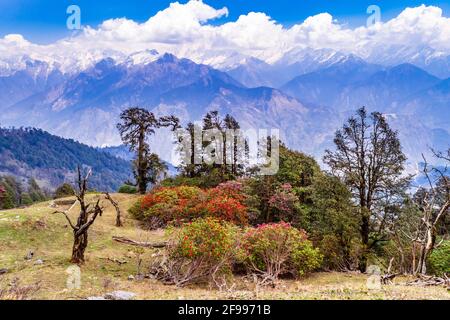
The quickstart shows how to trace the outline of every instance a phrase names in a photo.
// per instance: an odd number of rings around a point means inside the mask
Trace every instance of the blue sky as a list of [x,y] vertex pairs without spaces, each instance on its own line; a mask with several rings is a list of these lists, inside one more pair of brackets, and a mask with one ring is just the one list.
[[[20,33],[33,42],[47,43],[69,35],[66,25],[67,14],[65,9],[72,4],[79,5],[82,11],[82,24],[94,27],[106,19],[124,17],[140,22],[146,21],[149,17],[168,6],[171,1],[163,0],[111,0],[105,1],[95,0],[0,0],[0,37],[12,33]],[[364,24],[367,18],[366,10],[369,5],[374,4],[380,6],[382,13],[382,20],[386,21],[397,15],[406,7],[414,7],[422,4],[438,6],[443,9],[445,16],[450,16],[450,1],[431,1],[423,0],[417,1],[389,0],[276,0],[204,0],[204,2],[216,8],[227,7],[230,13],[228,17],[220,19],[218,23],[227,20],[235,20],[239,15],[254,11],[264,12],[277,21],[287,26],[302,21],[309,16],[324,12],[330,13],[342,23],[346,23],[352,27]],[[188,1],[178,1],[184,3]]]

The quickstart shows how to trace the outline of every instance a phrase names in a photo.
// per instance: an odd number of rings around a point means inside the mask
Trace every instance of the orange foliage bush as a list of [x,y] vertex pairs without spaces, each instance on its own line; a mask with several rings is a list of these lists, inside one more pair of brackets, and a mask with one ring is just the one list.
[[135,204],[130,212],[137,219],[142,220],[152,229],[161,228],[171,224],[178,226],[186,222],[192,221],[198,218],[211,217],[241,225],[245,225],[248,223],[247,208],[243,203],[245,199],[241,184],[237,182],[229,182],[220,185],[216,188],[205,190],[195,187],[182,186],[180,187],[162,187],[155,189],[150,193],[143,197],[139,202]]

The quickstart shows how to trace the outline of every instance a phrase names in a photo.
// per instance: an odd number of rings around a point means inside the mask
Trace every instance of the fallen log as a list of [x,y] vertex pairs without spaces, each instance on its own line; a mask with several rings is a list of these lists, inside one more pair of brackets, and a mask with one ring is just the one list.
[[447,276],[443,277],[438,277],[422,275],[419,275],[417,279],[408,282],[407,285],[410,286],[420,286],[424,287],[433,286],[440,286],[449,287],[450,285],[450,280]]
[[381,277],[381,281],[383,285],[388,285],[393,284],[393,280],[399,275],[397,274],[386,274]]
[[146,248],[163,248],[167,247],[168,243],[166,242],[155,242],[157,243],[140,242],[136,241],[122,237],[113,237],[113,241],[124,244],[134,246]]
[[128,263],[129,262],[125,260],[121,260],[114,258],[100,258],[100,259],[109,261],[115,263],[119,265],[123,265]]

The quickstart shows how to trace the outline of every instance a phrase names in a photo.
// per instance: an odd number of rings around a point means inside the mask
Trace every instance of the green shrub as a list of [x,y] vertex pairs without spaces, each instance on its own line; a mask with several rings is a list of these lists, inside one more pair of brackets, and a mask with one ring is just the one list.
[[262,225],[256,228],[249,229],[244,235],[242,241],[240,255],[241,260],[246,266],[249,272],[259,274],[266,282],[274,282],[282,275],[290,274],[296,277],[301,276],[320,267],[322,261],[322,257],[318,249],[313,248],[312,243],[308,240],[305,232],[297,229],[286,223],[280,223],[276,224],[268,224]]
[[169,242],[167,259],[163,266],[159,265],[158,270],[152,270],[167,282],[180,286],[184,286],[193,283],[210,281],[220,276],[230,274],[236,251],[238,238],[238,228],[231,224],[223,221],[210,218],[200,219],[185,225],[180,229],[174,231]]
[[445,274],[450,274],[450,241],[448,240],[443,242],[443,243],[439,248],[435,249],[429,258],[428,264],[430,273],[432,273],[441,276]]
[[31,194],[25,193],[24,192],[21,196],[21,205],[25,206],[29,206],[33,204],[33,201],[30,195]]
[[123,185],[119,188],[118,193],[127,194],[137,194],[138,190],[137,191],[137,187],[125,184],[126,185]]
[[71,185],[67,183],[64,183],[64,184],[58,187],[55,192],[55,199],[67,197],[75,195],[75,191]]
[[184,225],[175,237],[175,244],[172,248],[171,253],[172,257],[181,257],[189,259],[206,258],[208,260],[217,262],[229,257],[235,243],[236,233],[235,235],[236,228],[225,222],[211,218],[206,218],[204,219],[200,219],[188,224]]
[[144,212],[142,209],[142,198],[140,198],[128,209],[128,213],[134,218],[138,220],[143,220],[144,218]]
[[294,247],[291,256],[292,270],[296,276],[302,276],[308,273],[317,269],[322,265],[323,257],[318,249],[314,248],[313,243],[307,240],[305,241],[301,241],[294,245]]
[[361,246],[360,242],[356,239],[350,239],[331,234],[327,234],[319,241],[315,242],[323,256],[323,260],[322,267],[327,270],[341,271],[343,272],[357,268],[360,254]]

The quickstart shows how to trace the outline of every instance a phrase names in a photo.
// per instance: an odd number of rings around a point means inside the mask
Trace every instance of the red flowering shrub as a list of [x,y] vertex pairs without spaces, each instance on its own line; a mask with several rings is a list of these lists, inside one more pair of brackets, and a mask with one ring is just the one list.
[[196,187],[180,186],[182,187],[164,187],[156,189],[142,198],[139,203],[134,205],[129,211],[136,219],[144,221],[151,229],[161,228],[171,224],[178,226],[198,218],[207,217],[212,217],[237,224],[244,225],[248,223],[246,206],[242,204],[244,197],[239,191],[239,184],[228,183],[206,191]]
[[167,252],[167,257],[164,261],[162,270],[152,270],[159,274],[159,278],[175,285],[182,286],[195,282],[211,280],[218,276],[231,272],[231,267],[234,260],[238,238],[237,228],[231,224],[223,221],[211,218],[197,220],[184,226],[173,234]]
[[217,218],[226,221],[232,222],[238,225],[246,225],[248,222],[247,214],[247,210],[245,206],[241,204],[238,200],[231,198],[227,196],[218,196],[214,197],[206,203],[206,209],[209,216]]
[[277,224],[267,224],[254,228],[250,229],[244,234],[241,245],[241,259],[247,267],[250,272],[258,274],[263,278],[263,283],[271,283],[277,280],[280,275],[287,274],[291,274],[295,276],[299,276],[318,268],[321,264],[322,257],[318,250],[313,248],[312,244],[307,238],[305,231],[297,229],[286,223],[279,223]]
[[290,184],[286,184],[280,187],[269,200],[269,206],[275,217],[279,220],[286,222],[294,222],[296,217],[296,211],[299,204],[298,196],[294,192],[292,187]]
[[242,202],[246,200],[246,196],[244,192],[244,186],[241,182],[235,181],[228,181],[230,182],[223,183],[218,186],[215,188],[210,190],[210,193],[226,196]]

